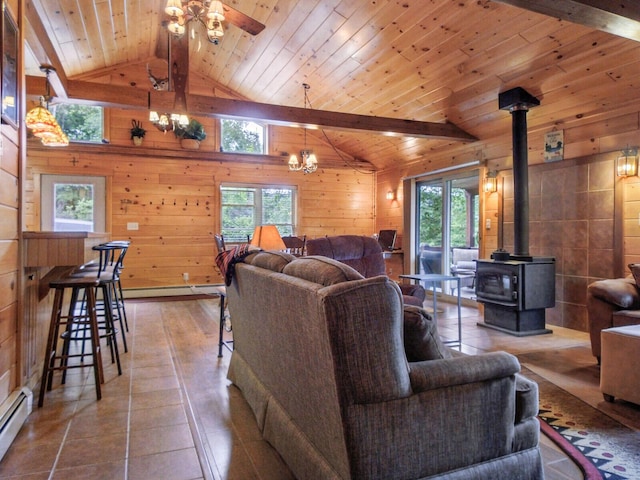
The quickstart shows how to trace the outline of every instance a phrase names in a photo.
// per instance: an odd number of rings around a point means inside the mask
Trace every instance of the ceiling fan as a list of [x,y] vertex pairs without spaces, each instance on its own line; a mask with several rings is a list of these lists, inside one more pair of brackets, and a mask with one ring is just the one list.
[[176,37],[180,37],[185,33],[187,24],[194,19],[206,27],[208,40],[217,45],[224,34],[222,22],[226,21],[238,27],[252,35],[256,35],[266,28],[263,24],[243,13],[217,0],[168,0],[164,11],[170,18],[167,27],[169,32]]

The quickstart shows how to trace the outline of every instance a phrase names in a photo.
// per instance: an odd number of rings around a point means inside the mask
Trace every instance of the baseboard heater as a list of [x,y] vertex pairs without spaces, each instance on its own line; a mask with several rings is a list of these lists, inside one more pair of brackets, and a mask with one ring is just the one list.
[[0,461],[2,459],[17,435],[20,429],[32,410],[32,400],[33,396],[31,390],[25,387],[13,392],[0,406]]

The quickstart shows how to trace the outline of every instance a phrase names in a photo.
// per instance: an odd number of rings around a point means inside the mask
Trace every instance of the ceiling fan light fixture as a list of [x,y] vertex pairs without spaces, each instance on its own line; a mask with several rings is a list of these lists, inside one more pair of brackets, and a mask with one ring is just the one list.
[[182,7],[182,3],[181,0],[168,0],[167,4],[165,8],[165,13],[171,17],[180,17],[184,15],[184,11]]
[[185,33],[186,29],[185,25],[181,23],[177,17],[172,17],[171,21],[167,27],[170,34],[177,38],[181,37]]
[[221,23],[216,20],[212,20],[210,26],[212,28],[208,28],[207,31],[208,40],[213,44],[218,45],[220,40],[224,36],[224,32]]
[[207,18],[221,22],[225,20],[225,17],[223,11],[222,2],[218,0],[215,0],[210,3],[208,14],[207,12]]

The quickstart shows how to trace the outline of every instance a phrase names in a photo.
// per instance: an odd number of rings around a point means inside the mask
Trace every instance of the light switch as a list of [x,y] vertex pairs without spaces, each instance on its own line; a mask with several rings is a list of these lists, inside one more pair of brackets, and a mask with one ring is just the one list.
[[138,230],[139,228],[139,226],[138,222],[128,222],[127,225],[127,230]]
[[487,218],[485,222],[485,226],[486,230],[490,230],[491,228],[491,219],[489,218]]

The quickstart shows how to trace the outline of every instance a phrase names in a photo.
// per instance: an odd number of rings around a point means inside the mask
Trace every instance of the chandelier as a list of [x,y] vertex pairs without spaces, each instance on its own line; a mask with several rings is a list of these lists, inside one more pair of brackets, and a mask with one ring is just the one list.
[[170,34],[177,38],[181,37],[186,32],[186,24],[193,20],[199,21],[207,30],[207,38],[213,44],[218,45],[224,33],[221,22],[225,20],[223,12],[222,4],[219,0],[207,1],[192,0],[188,1],[174,0],[168,0],[165,9],[165,13],[171,17],[167,27]]
[[172,131],[179,127],[186,127],[189,123],[189,119],[187,115],[174,113],[159,113],[155,111],[150,111],[149,119],[152,124],[162,132]]
[[[304,174],[312,173],[316,171],[318,167],[317,159],[313,151],[307,148],[307,127],[304,130],[304,148],[300,152],[301,161],[299,161],[296,155],[292,154],[289,159],[288,164],[290,171],[298,171],[302,170]],[[308,97],[308,91],[310,88],[309,84],[303,83],[304,93],[304,104],[305,110],[309,104]]]
[[32,132],[34,136],[40,138],[42,144],[46,146],[66,146],[70,143],[67,135],[63,132],[55,117],[48,109],[48,103],[51,99],[49,77],[51,71],[56,71],[52,66],[41,66],[40,70],[46,73],[45,83],[46,87],[46,91],[45,95],[40,97],[39,101],[39,105],[29,111],[25,118],[25,124]]

